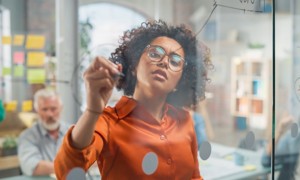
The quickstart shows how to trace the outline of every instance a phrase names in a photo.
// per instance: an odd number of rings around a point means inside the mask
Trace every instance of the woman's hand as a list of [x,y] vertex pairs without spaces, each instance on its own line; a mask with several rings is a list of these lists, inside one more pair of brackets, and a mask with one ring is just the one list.
[[118,77],[120,75],[121,65],[117,65],[106,59],[102,57],[96,57],[95,59],[84,73],[83,76],[85,82],[87,102],[87,109],[91,111],[102,113],[102,112],[106,105],[111,95],[113,88],[114,87]]

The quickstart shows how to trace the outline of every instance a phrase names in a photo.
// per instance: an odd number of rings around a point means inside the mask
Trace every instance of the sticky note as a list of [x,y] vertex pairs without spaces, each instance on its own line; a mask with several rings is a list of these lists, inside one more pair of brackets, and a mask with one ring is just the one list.
[[25,39],[24,35],[18,34],[19,35],[14,35],[13,44],[13,45],[18,46],[22,46],[24,43],[24,39]]
[[14,70],[13,73],[14,77],[23,77],[24,75],[24,67],[22,66],[14,66]]
[[13,60],[15,64],[23,64],[24,62],[24,56],[25,56],[24,52],[14,52],[13,56]]
[[228,155],[224,157],[224,159],[232,161],[233,160],[233,156],[232,155]]
[[46,75],[45,73],[45,69],[27,69],[27,79],[28,83],[32,84],[36,84],[45,83],[45,79]]
[[30,67],[40,67],[44,65],[45,61],[45,53],[43,52],[28,52],[27,55],[27,66]]
[[44,48],[45,44],[45,37],[41,35],[28,35],[27,37],[26,44],[26,48],[29,49],[40,49]]
[[17,101],[8,101],[10,102],[6,102],[5,105],[5,110],[8,111],[15,111],[17,107]]
[[26,100],[28,101],[23,101],[22,106],[22,112],[27,112],[32,111],[32,101],[30,100]]
[[2,71],[2,75],[5,76],[11,75],[11,68],[7,67],[3,67]]
[[243,167],[245,171],[252,171],[256,170],[256,166],[254,165],[246,165]]
[[11,37],[9,36],[2,36],[2,44],[11,44]]

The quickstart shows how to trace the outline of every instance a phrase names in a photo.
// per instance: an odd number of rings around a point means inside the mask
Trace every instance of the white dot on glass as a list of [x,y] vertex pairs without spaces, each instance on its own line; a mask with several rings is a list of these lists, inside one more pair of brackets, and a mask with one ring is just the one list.
[[145,174],[149,175],[153,174],[156,170],[158,166],[158,158],[156,154],[152,152],[150,152],[146,154],[143,159],[142,164],[142,168]]
[[82,168],[76,167],[77,168],[73,168],[69,173],[70,174],[68,174],[66,179],[69,180],[84,180],[86,179],[84,170]]
[[200,151],[199,149],[200,153],[200,156],[202,160],[206,160],[210,157],[211,153],[211,144],[209,142],[205,141],[203,142],[202,142],[200,146]]
[[251,149],[253,146],[254,145],[255,137],[254,133],[251,131],[249,132],[248,132],[246,136],[245,143],[247,149]]
[[291,126],[291,135],[292,137],[296,137],[298,134],[298,124],[294,122]]

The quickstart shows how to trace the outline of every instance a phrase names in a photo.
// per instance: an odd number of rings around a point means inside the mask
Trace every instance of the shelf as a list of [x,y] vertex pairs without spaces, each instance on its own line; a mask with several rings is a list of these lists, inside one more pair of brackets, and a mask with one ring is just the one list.
[[262,96],[263,90],[263,84],[262,80],[252,80],[251,82],[252,88],[251,88],[252,90],[251,91],[254,96]]
[[234,116],[242,116],[247,117],[249,115],[245,113],[243,113],[236,111],[235,113],[234,111]]
[[263,114],[262,113],[264,112],[263,107],[263,100],[251,100],[251,113]]
[[262,72],[263,67],[263,63],[257,62],[253,62],[252,65],[252,74],[251,72],[252,76],[258,76],[258,77],[262,76],[263,70]]
[[260,100],[264,101],[265,99],[265,97],[256,95],[251,94],[253,95],[248,95],[248,98],[254,100]]
[[248,113],[249,111],[249,107],[248,103],[249,105],[248,100],[249,102],[248,98],[237,98],[236,100],[236,104],[235,111],[242,113]]
[[269,107],[270,101],[268,98],[268,92],[270,88],[271,84],[271,79],[269,79],[267,75],[271,72],[271,63],[267,60],[263,58],[254,59],[249,56],[237,57],[233,58],[232,63],[232,75],[231,79],[232,95],[232,108],[231,110],[233,118],[235,122],[235,127],[238,129],[248,129],[244,126],[248,126],[251,128],[265,128],[268,120],[270,116],[270,112]]

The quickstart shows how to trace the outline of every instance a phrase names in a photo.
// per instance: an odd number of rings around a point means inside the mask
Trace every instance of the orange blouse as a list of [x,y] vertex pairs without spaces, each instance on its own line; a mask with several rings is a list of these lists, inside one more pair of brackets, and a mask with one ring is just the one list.
[[[101,173],[102,179],[175,179],[203,179],[200,175],[197,154],[197,144],[192,119],[188,112],[174,107],[169,104],[165,105],[165,110],[163,118],[160,124],[150,115],[142,105],[140,105],[133,99],[123,96],[114,108],[110,107],[105,108],[103,114],[99,116],[96,126],[92,143],[81,151],[71,146],[70,139],[73,127],[69,130],[65,137],[61,147],[54,162],[55,172],[58,179],[65,179],[72,168],[76,167],[80,167],[87,171],[90,166],[97,160],[98,166]],[[157,156],[157,169],[150,175],[144,172],[142,167],[144,156],[151,152]]]

